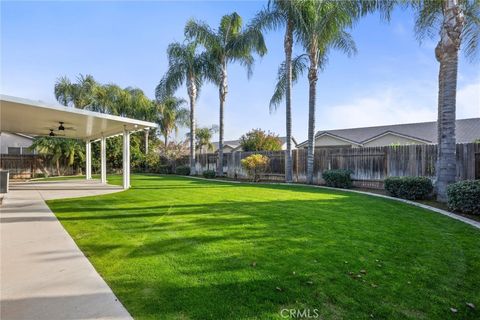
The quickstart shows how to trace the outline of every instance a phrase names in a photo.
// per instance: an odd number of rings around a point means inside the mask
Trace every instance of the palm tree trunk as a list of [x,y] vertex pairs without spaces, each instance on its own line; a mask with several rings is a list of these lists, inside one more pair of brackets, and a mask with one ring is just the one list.
[[440,64],[439,76],[438,117],[438,148],[436,178],[437,200],[444,202],[447,200],[446,190],[448,185],[456,181],[456,142],[455,131],[456,109],[456,97],[458,66],[458,53],[461,43],[461,34],[464,23],[464,19],[462,11],[458,4],[458,0],[445,0],[445,4],[444,18],[441,31],[441,38],[435,50],[436,57]]
[[285,178],[287,183],[291,183],[293,180],[293,167],[292,160],[291,137],[292,126],[291,103],[292,75],[292,55],[293,33],[293,23],[290,19],[287,24],[284,42],[285,55],[286,67],[286,73],[287,81],[285,97],[286,105],[286,139],[285,166]]
[[195,85],[195,79],[190,78],[188,85],[188,89],[190,101],[190,169],[191,175],[196,175],[195,150],[196,133],[195,112],[195,103],[196,99],[197,89]]
[[58,158],[56,161],[57,176],[61,176],[60,167],[60,163]]
[[168,143],[168,134],[165,133],[164,136],[164,146],[165,152],[167,151]]
[[216,172],[217,176],[223,176],[223,150],[224,128],[224,106],[228,89],[227,84],[227,72],[226,65],[225,61],[222,65],[222,71],[221,82],[219,90],[220,107],[219,116],[219,140],[218,151],[217,168]]
[[316,47],[313,46],[310,51],[309,57],[310,61],[309,74],[308,73],[309,85],[309,111],[308,134],[308,144],[307,157],[307,184],[313,184],[314,164],[314,146],[315,142],[314,140],[315,128],[316,94],[316,85],[318,78],[317,72],[318,70],[318,55]]

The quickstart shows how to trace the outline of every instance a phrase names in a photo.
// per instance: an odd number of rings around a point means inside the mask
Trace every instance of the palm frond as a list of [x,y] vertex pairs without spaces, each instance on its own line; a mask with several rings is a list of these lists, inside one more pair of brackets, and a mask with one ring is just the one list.
[[462,45],[464,52],[465,56],[472,61],[477,60],[479,52],[480,30],[480,1],[476,0],[469,1],[465,0],[463,8],[465,19],[465,23],[464,28],[462,34]]
[[355,42],[353,38],[350,34],[345,31],[341,30],[335,36],[332,41],[332,48],[339,50],[346,54],[349,58],[357,53],[357,48]]
[[176,64],[170,65],[168,70],[164,76],[160,81],[155,90],[155,95],[158,100],[162,100],[171,95],[184,83],[186,77],[185,66],[183,63]]
[[442,1],[438,0],[427,1],[423,0],[415,0],[417,1],[412,1],[410,5],[412,6],[416,13],[415,22],[415,32],[417,39],[421,42],[426,38],[432,38],[438,35],[438,32],[442,22],[443,9],[442,6]]
[[277,30],[286,23],[286,18],[284,12],[278,9],[275,3],[271,3],[266,7],[259,11],[249,24],[249,28],[254,28],[260,30]]
[[220,22],[220,26],[218,30],[218,33],[224,44],[228,42],[228,38],[229,39],[236,36],[241,32],[242,22],[242,18],[235,12],[223,16]]
[[219,46],[218,39],[214,31],[206,23],[202,21],[198,21],[191,19],[186,24],[184,32],[186,37],[190,40],[194,40],[203,45],[207,47]]
[[[277,75],[277,81],[274,92],[270,101],[269,108],[271,112],[275,111],[283,100],[285,96],[287,85],[286,62],[284,61],[280,66]],[[292,59],[292,84],[295,84],[308,68],[308,58],[304,53]]]

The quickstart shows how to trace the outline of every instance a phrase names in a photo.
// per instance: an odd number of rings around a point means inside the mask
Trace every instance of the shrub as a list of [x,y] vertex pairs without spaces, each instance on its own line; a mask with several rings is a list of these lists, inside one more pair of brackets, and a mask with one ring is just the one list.
[[480,214],[480,180],[466,180],[464,181],[460,181],[452,184],[447,187],[447,192],[448,206],[450,209],[464,213],[473,214]]
[[390,177],[384,180],[385,189],[390,196],[406,199],[413,200],[418,200],[427,198],[431,194],[433,190],[433,185],[430,179],[426,177],[419,177],[407,176],[405,177]]
[[171,174],[172,172],[172,166],[170,165],[162,165],[158,164],[156,168],[156,173],[161,174]]
[[175,169],[175,173],[182,176],[186,176],[190,175],[190,167],[188,166],[179,166]]
[[268,157],[260,154],[253,154],[241,160],[241,164],[243,168],[247,171],[249,176],[254,180],[252,181],[259,181],[259,174],[266,171],[268,165],[270,160]]
[[352,181],[351,177],[352,171],[350,170],[340,169],[336,169],[334,170],[329,170],[322,172],[322,176],[325,181],[327,186],[331,187],[340,188],[351,188],[352,186]]
[[203,171],[203,177],[210,179],[215,178],[216,176],[216,172],[213,170],[207,170]]
[[260,129],[253,129],[240,137],[240,144],[243,150],[247,152],[250,151],[280,151],[282,148],[282,143],[278,136],[272,133],[267,133]]

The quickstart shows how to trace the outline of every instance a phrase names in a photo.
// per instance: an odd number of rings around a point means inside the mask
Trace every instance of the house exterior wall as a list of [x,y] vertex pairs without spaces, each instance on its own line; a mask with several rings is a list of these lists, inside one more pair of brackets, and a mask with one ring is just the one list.
[[336,139],[336,138],[324,135],[315,139],[315,145],[316,147],[329,146],[346,146],[353,145],[348,142],[340,139]]
[[229,146],[224,146],[223,151],[223,153],[231,153],[233,149],[234,148],[232,148]]
[[25,148],[25,149],[31,146],[32,144],[32,139],[15,134],[5,132],[1,132],[0,135],[0,154],[8,154],[8,149],[9,147],[18,148]]
[[382,146],[399,145],[420,144],[426,144],[416,140],[410,139],[392,134],[387,134],[383,136],[382,136],[363,145],[365,147],[373,147]]

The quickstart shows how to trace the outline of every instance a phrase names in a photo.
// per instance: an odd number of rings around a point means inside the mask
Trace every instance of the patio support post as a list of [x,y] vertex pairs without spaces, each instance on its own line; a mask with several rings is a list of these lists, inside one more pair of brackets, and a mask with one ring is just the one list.
[[92,179],[91,164],[92,157],[91,152],[91,142],[92,141],[88,140],[86,142],[86,171],[85,169],[86,179],[88,180]]
[[123,137],[123,189],[126,190],[130,188],[130,133],[124,126]]
[[103,135],[101,138],[101,182],[102,184],[106,184],[107,181],[106,176],[106,139]]

